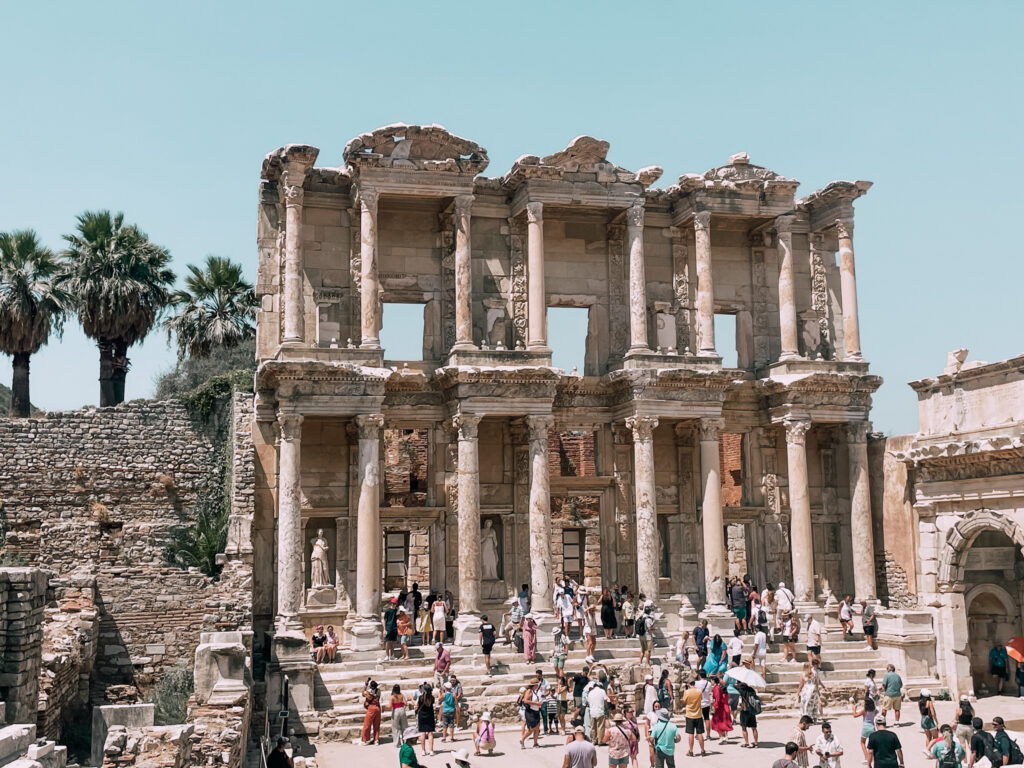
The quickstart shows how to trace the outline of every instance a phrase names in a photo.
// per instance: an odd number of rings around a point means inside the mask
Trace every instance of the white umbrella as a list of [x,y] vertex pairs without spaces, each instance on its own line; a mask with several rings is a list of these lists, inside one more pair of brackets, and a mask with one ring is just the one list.
[[726,671],[725,676],[730,677],[751,687],[756,688],[766,688],[766,682],[762,677],[751,669],[742,666],[730,668]]

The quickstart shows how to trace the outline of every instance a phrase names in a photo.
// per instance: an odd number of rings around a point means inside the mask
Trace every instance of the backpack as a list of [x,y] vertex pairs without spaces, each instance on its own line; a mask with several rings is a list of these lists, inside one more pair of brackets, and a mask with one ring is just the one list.
[[991,733],[984,731],[978,731],[977,733],[982,739],[984,743],[984,754],[989,760],[992,766],[1002,766],[1002,754]]
[[635,623],[635,633],[638,637],[646,635],[647,631],[647,627],[646,616],[641,616],[639,620]]
[[1008,764],[1015,765],[1024,764],[1024,753],[1014,737],[1007,733],[1009,750],[1009,757]]
[[668,688],[664,683],[659,683],[657,693],[658,700],[662,708],[671,709],[672,698]]
[[755,716],[761,714],[762,710],[762,704],[760,699],[754,690],[751,690],[745,694],[746,698],[746,710]]
[[944,751],[938,759],[937,768],[958,768],[960,764],[956,751],[956,744],[954,741],[948,749]]

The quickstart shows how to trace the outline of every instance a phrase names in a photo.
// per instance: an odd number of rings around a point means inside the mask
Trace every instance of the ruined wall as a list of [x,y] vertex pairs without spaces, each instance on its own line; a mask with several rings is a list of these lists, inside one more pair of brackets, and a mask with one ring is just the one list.
[[43,609],[46,597],[47,574],[39,568],[0,568],[0,698],[6,703],[5,714],[7,723],[34,723],[39,689],[39,674],[41,661]]
[[912,505],[912,486],[906,464],[894,458],[893,453],[907,450],[914,439],[914,434],[869,440],[869,467],[876,564],[876,579],[880,598],[892,608],[909,608],[917,606],[917,588],[916,569],[918,560],[917,517]]

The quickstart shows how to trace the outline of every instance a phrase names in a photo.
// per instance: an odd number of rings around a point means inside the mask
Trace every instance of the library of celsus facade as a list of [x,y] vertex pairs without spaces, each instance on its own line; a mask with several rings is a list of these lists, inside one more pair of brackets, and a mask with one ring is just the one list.
[[[797,199],[798,182],[735,155],[723,166],[658,185],[661,167],[627,170],[610,161],[608,143],[584,135],[550,156],[523,155],[508,170],[489,177],[486,150],[437,126],[393,125],[359,136],[320,166],[316,147],[289,144],[266,155],[259,189],[258,356],[256,411],[255,623],[274,635],[280,661],[309,626],[333,623],[353,649],[379,646],[381,596],[417,581],[422,591],[451,590],[459,610],[458,630],[530,584],[536,614],[551,613],[554,581],[565,573],[590,586],[624,584],[656,600],[661,611],[679,616],[725,612],[727,578],[748,572],[756,584],[785,581],[801,603],[823,605],[839,593],[876,597],[867,452],[871,397],[882,381],[871,374],[860,344],[854,259],[854,202],[871,183],[839,180]],[[380,342],[386,306],[420,304],[423,320],[421,359],[397,361]],[[550,308],[574,308],[588,316],[582,369],[552,368]],[[311,565],[312,542],[327,541],[328,583]]]

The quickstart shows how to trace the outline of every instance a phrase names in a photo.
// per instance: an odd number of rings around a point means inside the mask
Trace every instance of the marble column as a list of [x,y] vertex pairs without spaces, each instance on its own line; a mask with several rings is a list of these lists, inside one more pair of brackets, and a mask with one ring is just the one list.
[[870,424],[865,421],[847,424],[847,443],[849,464],[851,502],[851,524],[855,594],[857,600],[865,599],[873,601],[877,598],[874,549],[870,493],[867,440]]
[[726,606],[726,589],[728,569],[725,546],[724,527],[721,493],[719,431],[725,425],[722,419],[701,419],[699,424],[700,463],[702,483],[702,526],[705,572],[705,610],[724,611]]
[[845,360],[862,361],[860,341],[855,268],[853,245],[853,219],[837,219],[835,224],[837,230],[839,245],[842,307],[845,350]]
[[657,601],[659,590],[659,559],[653,433],[658,424],[658,418],[646,416],[636,416],[625,419],[626,426],[632,431],[634,446],[634,482],[636,517],[638,591],[644,593],[648,599]]
[[304,548],[303,544],[301,510],[301,436],[303,416],[295,413],[278,413],[280,432],[278,477],[277,564],[277,632],[301,632],[302,626],[299,616],[302,601]]
[[454,211],[455,237],[455,323],[456,339],[452,350],[476,350],[473,337],[472,286],[471,211],[474,195],[460,195],[455,198]]
[[527,349],[547,350],[546,301],[544,265],[543,204],[539,202],[531,202],[526,205],[527,221],[528,282],[528,330]]
[[811,426],[811,421],[807,419],[786,419],[784,423],[786,433],[790,514],[791,518],[790,546],[792,555],[793,590],[797,603],[814,603],[814,564],[806,444],[806,435]]
[[528,522],[530,549],[531,576],[530,581],[533,613],[545,615],[553,614],[553,573],[549,467],[548,434],[554,423],[552,416],[527,416],[525,420],[528,430],[530,477],[530,488]]
[[380,647],[380,620],[382,553],[383,546],[379,507],[379,460],[380,433],[384,422],[383,416],[379,414],[357,415],[354,419],[358,433],[358,479],[359,489],[357,517],[356,608],[357,617],[351,629],[353,650],[369,649]]
[[779,263],[779,306],[781,337],[781,349],[780,360],[799,359],[799,352],[792,236],[793,216],[781,216],[776,219],[775,224],[778,240],[777,244]]
[[360,280],[361,340],[360,349],[380,349],[379,333],[380,325],[378,294],[379,290],[377,255],[377,216],[379,193],[372,189],[361,189],[358,194],[360,209],[360,243],[361,276]]
[[699,341],[698,356],[717,356],[714,334],[714,295],[712,275],[710,229],[711,213],[705,211],[696,213],[694,218],[697,283],[696,307],[697,311],[697,325]]
[[647,324],[647,302],[645,268],[643,239],[644,233],[644,201],[642,197],[634,202],[627,212],[627,244],[629,256],[629,296],[630,318],[630,347],[627,354],[650,353]]
[[472,645],[478,642],[478,633],[476,629],[479,625],[481,585],[479,465],[478,428],[482,415],[460,413],[453,416],[452,423],[458,437],[457,456],[458,603],[458,615],[455,627],[455,642],[459,645]]
[[306,167],[287,164],[282,173],[281,179],[285,209],[285,233],[283,309],[283,344],[297,345],[304,343],[303,258],[301,243],[302,210],[304,195],[303,184],[306,173]]

